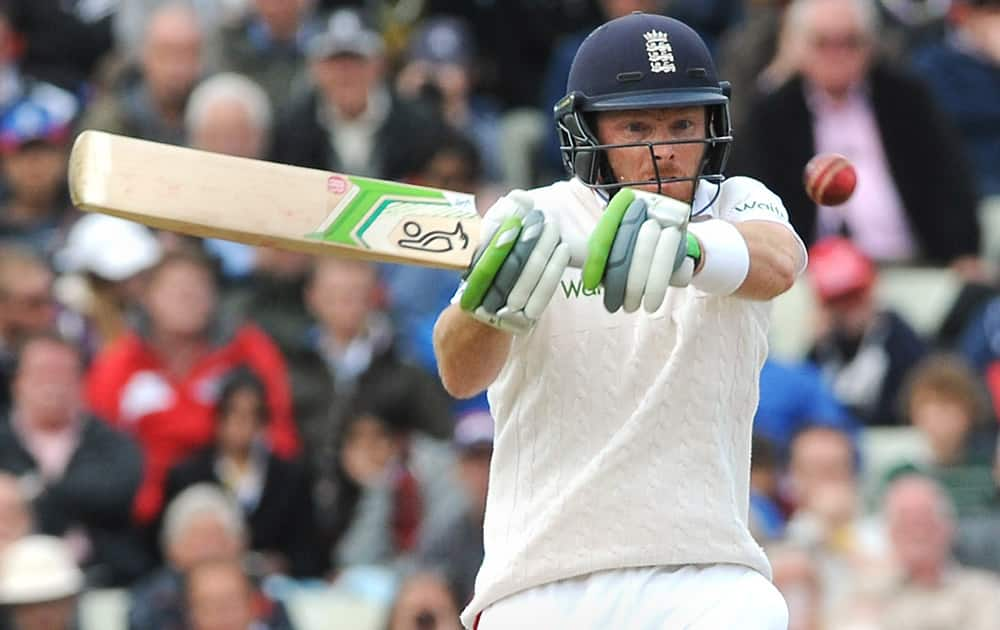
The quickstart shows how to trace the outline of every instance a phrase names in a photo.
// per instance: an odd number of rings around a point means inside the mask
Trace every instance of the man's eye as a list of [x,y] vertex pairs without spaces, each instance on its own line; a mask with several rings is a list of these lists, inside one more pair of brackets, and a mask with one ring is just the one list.
[[694,128],[694,121],[687,119],[682,119],[674,122],[672,126],[675,131],[688,131]]
[[644,133],[648,130],[648,126],[644,123],[636,122],[626,123],[626,131],[632,134],[640,134]]

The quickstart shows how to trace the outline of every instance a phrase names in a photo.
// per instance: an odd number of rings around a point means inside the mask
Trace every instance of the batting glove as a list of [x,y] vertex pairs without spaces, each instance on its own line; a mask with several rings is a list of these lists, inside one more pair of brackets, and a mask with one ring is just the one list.
[[655,312],[662,305],[668,286],[683,287],[690,283],[701,255],[698,239],[686,232],[691,210],[690,205],[668,197],[631,189],[622,189],[610,201],[588,242],[588,253],[584,264],[583,287],[592,291],[602,284],[605,309],[613,313],[623,308],[628,313],[635,312],[641,304],[647,312]]
[[531,330],[550,301],[570,260],[569,246],[561,240],[557,225],[546,220],[543,212],[534,209],[533,199],[524,191],[512,191],[491,208],[483,221],[481,243],[463,280],[458,297],[459,306],[477,320],[514,334],[523,334]]

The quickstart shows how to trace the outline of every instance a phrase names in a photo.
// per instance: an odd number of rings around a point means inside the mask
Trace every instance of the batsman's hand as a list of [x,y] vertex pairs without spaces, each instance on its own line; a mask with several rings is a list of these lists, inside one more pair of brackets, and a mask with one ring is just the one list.
[[690,205],[668,197],[631,189],[622,189],[610,201],[588,242],[588,251],[583,270],[583,286],[591,291],[603,284],[604,306],[612,314],[622,308],[629,313],[635,312],[641,304],[648,313],[656,312],[663,302],[668,286],[683,287],[690,283],[702,253],[697,239],[686,231],[691,211]]
[[570,260],[569,246],[562,241],[557,224],[546,220],[542,212],[534,209],[534,202],[526,192],[516,190],[503,197],[488,212],[482,226],[481,243],[463,280],[458,299],[461,308],[477,320],[514,334],[522,334],[530,331],[551,299]]

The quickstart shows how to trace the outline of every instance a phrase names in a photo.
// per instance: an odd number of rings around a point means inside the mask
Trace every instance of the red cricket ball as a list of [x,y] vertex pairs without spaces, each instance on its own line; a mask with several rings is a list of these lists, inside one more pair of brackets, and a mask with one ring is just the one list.
[[857,174],[855,169],[848,159],[840,154],[827,153],[817,155],[810,160],[804,170],[803,178],[805,189],[809,197],[816,203],[823,206],[836,206],[844,203],[850,198],[854,191],[857,183]]

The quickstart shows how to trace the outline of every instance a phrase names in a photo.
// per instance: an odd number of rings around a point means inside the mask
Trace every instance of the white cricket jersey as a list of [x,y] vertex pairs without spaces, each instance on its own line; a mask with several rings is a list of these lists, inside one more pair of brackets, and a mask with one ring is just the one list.
[[[529,334],[515,337],[507,363],[487,392],[496,427],[484,529],[485,557],[476,581],[475,596],[461,616],[470,628],[477,613],[503,597],[533,586],[603,570],[645,566],[733,563],[748,566],[770,578],[770,564],[748,530],[751,427],[758,399],[758,375],[768,351],[769,303],[713,296],[692,287],[669,289],[663,306],[655,313],[607,313],[600,292],[583,291],[579,269],[569,268],[537,326]],[[789,226],[783,203],[760,183],[749,178],[731,178],[720,186],[702,181],[693,203],[695,214],[737,222],[750,219],[776,221]],[[577,254],[595,226],[605,204],[577,179],[531,191],[537,208],[559,224],[563,237]]]

